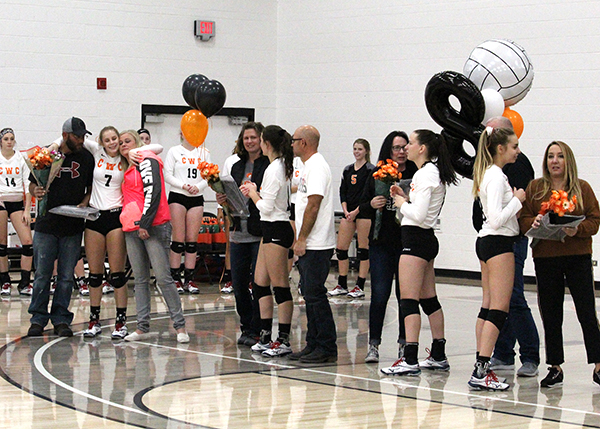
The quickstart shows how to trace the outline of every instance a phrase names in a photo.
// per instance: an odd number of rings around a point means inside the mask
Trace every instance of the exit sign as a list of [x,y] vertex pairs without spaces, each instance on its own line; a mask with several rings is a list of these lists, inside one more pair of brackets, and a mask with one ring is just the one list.
[[195,37],[199,38],[203,41],[207,41],[214,36],[215,23],[214,21],[210,21],[196,20],[194,24],[194,31]]

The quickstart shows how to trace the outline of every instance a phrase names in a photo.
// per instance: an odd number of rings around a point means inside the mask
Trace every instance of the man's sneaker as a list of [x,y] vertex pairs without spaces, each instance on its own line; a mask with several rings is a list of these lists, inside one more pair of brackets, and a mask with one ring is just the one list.
[[114,293],[114,287],[109,284],[109,283],[105,281],[102,285],[102,292],[103,294],[107,294]]
[[365,295],[364,291],[358,286],[356,286],[349,292],[348,292],[347,296],[350,298],[356,299],[357,298],[363,298]]
[[30,284],[29,284],[23,288],[19,293],[22,295],[24,295],[31,296],[33,293],[33,286]]
[[489,369],[496,371],[505,370],[514,370],[515,368],[514,362],[513,364],[508,363],[496,358],[492,357],[490,361]]
[[369,347],[368,352],[364,360],[366,364],[367,363],[378,363],[379,361],[379,355],[378,346],[370,343]]
[[80,296],[89,296],[89,288],[88,284],[84,282],[85,283],[80,284],[79,287],[79,292]]
[[496,375],[493,370],[488,369],[487,373],[480,378],[475,374],[471,375],[471,377],[468,383],[472,390],[479,390],[500,391],[507,390],[510,386],[509,384],[504,382],[500,381]]
[[600,386],[600,371],[598,372],[595,371],[593,374],[593,383],[598,386]]
[[517,376],[520,377],[534,377],[538,375],[539,373],[538,369],[538,365],[532,362],[524,362],[517,372]]
[[175,281],[175,283],[178,294],[183,294],[185,291],[183,287],[183,284],[179,281]]
[[185,292],[186,291],[189,292],[191,294],[199,294],[199,289],[195,284],[193,281],[188,281],[183,287]]
[[447,359],[439,360],[435,360],[430,354],[428,358],[423,361],[419,362],[419,367],[423,369],[434,370],[445,371],[449,371],[450,367],[449,363]]
[[564,374],[562,370],[552,367],[548,367],[549,373],[540,383],[541,387],[545,387],[549,388],[559,386],[563,384]]
[[270,343],[268,348],[262,352],[263,356],[271,357],[275,357],[287,355],[293,353],[290,344],[282,341],[276,341]]
[[11,294],[11,283],[7,283],[9,282],[5,283],[1,286],[0,295],[5,296],[10,296]]
[[97,321],[90,321],[87,329],[83,332],[83,336],[87,338],[92,338],[96,336],[101,333],[102,330],[100,322],[96,320]]
[[237,342],[238,345],[244,345],[250,347],[254,345],[259,342],[259,337],[251,334],[252,333],[246,332],[242,332],[242,333],[238,339]]
[[384,368],[380,370],[383,374],[390,375],[400,375],[398,376],[406,375],[415,376],[420,374],[421,370],[418,363],[413,365],[406,363],[405,359],[401,358],[396,361],[392,366]]
[[344,288],[339,285],[338,284],[335,288],[330,291],[327,292],[327,295],[330,296],[337,296],[346,295],[348,294],[348,290]]
[[221,288],[220,292],[224,294],[229,294],[233,293],[232,281],[229,281],[225,283],[225,285]]
[[114,330],[111,335],[111,338],[116,340],[123,339],[128,335],[128,330],[126,325],[122,323],[117,323]]

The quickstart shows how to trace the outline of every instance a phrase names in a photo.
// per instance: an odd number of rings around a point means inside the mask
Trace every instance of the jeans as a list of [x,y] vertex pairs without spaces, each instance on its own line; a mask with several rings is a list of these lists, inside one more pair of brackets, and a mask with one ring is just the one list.
[[[36,269],[34,278],[32,299],[28,311],[32,315],[30,320],[32,324],[37,324],[45,327],[50,319],[55,327],[60,324],[70,325],[73,319],[73,313],[68,310],[74,285],[74,270],[81,253],[82,233],[61,237],[36,231],[33,238],[34,262]],[[54,261],[57,260],[57,281],[56,288],[52,301],[51,310],[48,314],[48,307],[50,296],[50,283],[54,268]]]
[[134,275],[136,309],[137,313],[137,329],[145,333],[149,332],[149,327],[151,308],[150,275],[150,267],[153,269],[157,284],[162,294],[169,311],[170,317],[176,330],[185,327],[185,320],[183,316],[181,301],[174,282],[170,272],[169,255],[169,247],[171,235],[171,224],[169,222],[159,225],[148,228],[149,238],[145,240],[140,239],[137,231],[125,232],[125,237],[128,256]]
[[385,317],[386,309],[391,293],[395,275],[395,293],[398,304],[398,312],[399,332],[398,343],[405,343],[405,335],[404,320],[401,313],[400,306],[400,294],[398,274],[399,259],[401,254],[402,248],[400,244],[395,246],[371,244],[369,250],[369,254],[371,277],[371,301],[369,313],[369,344],[376,345],[381,344],[382,331]]
[[591,255],[582,255],[542,258],[535,258],[534,262],[537,280],[539,307],[543,322],[546,347],[546,363],[550,365],[561,365],[564,361],[564,355],[562,329],[565,286],[568,286],[574,303],[578,320],[582,328],[588,363],[600,363],[600,332],[595,305],[594,282]]
[[493,357],[503,362],[510,364],[514,364],[515,356],[514,348],[517,340],[519,344],[520,359],[522,363],[529,362],[539,365],[540,361],[539,347],[540,343],[538,332],[530,309],[524,295],[524,287],[523,272],[525,260],[527,256],[528,237],[522,237],[514,244],[515,266],[515,273],[514,284],[510,302],[509,312],[507,320],[504,326],[500,332],[494,350]]
[[327,289],[325,285],[328,276],[334,249],[326,250],[307,250],[305,254],[299,258],[298,263],[303,294],[306,303],[307,325],[306,344],[309,349],[317,349],[330,355],[337,355],[337,347],[336,343],[337,337],[336,328],[331,309],[327,296]]
[[247,243],[230,242],[230,254],[232,285],[236,302],[236,309],[240,319],[241,331],[257,337],[260,332],[260,313],[258,300],[254,300],[248,286],[252,281],[260,245],[260,241]]

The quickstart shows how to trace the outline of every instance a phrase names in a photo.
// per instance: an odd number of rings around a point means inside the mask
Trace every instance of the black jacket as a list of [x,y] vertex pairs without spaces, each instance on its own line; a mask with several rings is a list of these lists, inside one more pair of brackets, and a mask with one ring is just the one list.
[[[248,220],[248,232],[252,235],[262,237],[262,230],[260,222],[260,212],[251,199],[248,199],[248,206],[250,214]],[[258,190],[260,189],[266,168],[269,166],[270,162],[267,156],[262,156],[254,160],[251,181],[256,184]],[[234,164],[231,169],[231,175],[239,187],[242,184],[244,179],[245,167],[247,160],[242,159]],[[234,222],[231,228],[233,230],[240,230],[240,217],[233,217]]]

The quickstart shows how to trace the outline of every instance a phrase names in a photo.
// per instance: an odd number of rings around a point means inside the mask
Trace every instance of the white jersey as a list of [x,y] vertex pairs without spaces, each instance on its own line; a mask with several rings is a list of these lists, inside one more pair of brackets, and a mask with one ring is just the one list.
[[518,198],[513,195],[513,191],[506,176],[498,165],[492,165],[487,169],[485,173],[479,189],[479,194],[484,214],[484,221],[478,236],[483,237],[489,235],[517,236],[520,231],[518,221],[516,216],[522,205]]
[[265,170],[260,190],[260,195],[261,199],[256,203],[256,207],[259,208],[261,221],[273,222],[278,221],[289,221],[289,214],[288,210],[289,202],[289,193],[290,181],[285,176],[285,163],[281,158],[277,158]]
[[[164,179],[171,187],[170,191],[188,196],[199,196],[208,185],[206,181],[201,178],[199,170],[197,168],[198,164],[205,161],[210,163],[210,154],[208,150],[203,147],[195,148],[191,150],[186,149],[183,145],[178,145],[171,148],[167,153],[164,165]],[[193,195],[183,188],[185,184],[194,185],[200,190],[199,194]]]
[[[294,186],[298,187],[304,165],[300,157],[296,156],[293,160],[293,172],[291,180],[291,186]],[[297,196],[297,191],[291,193],[290,200],[291,204],[295,204]]]
[[334,220],[332,176],[330,168],[327,162],[320,153],[315,153],[305,162],[300,181],[295,209],[297,236],[301,230],[304,215],[308,202],[308,197],[312,195],[320,195],[323,197],[320,204],[316,220],[306,240],[306,250],[321,250],[334,249],[336,242]]
[[95,165],[93,175],[93,180],[92,191],[89,205],[100,210],[109,210],[122,207],[123,203],[123,196],[121,188],[124,175],[124,167],[120,153],[112,157],[107,154],[103,146],[87,138],[84,143],[85,148],[91,152],[94,157]]
[[10,201],[14,202],[23,201],[25,193],[29,193],[29,169],[25,161],[24,156],[28,156],[23,152],[15,151],[12,157],[7,160],[0,152],[0,201]]
[[400,211],[403,215],[401,225],[406,225],[417,226],[424,229],[430,229],[434,227],[443,205],[446,192],[446,186],[441,183],[438,168],[434,163],[428,162],[414,174],[411,184],[411,189],[409,195],[410,202],[402,205]]
[[239,155],[235,154],[230,156],[223,162],[222,168],[220,168],[221,174],[220,172],[220,176],[224,177],[227,176],[231,176],[231,170],[232,166],[240,160]]

